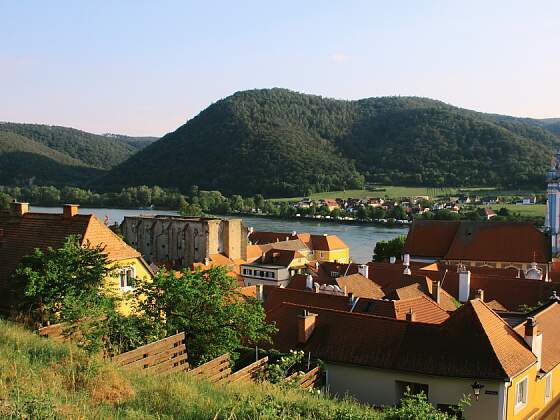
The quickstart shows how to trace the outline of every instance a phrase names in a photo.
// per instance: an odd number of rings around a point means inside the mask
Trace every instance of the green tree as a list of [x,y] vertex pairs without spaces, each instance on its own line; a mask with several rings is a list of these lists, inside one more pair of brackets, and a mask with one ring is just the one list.
[[101,246],[81,246],[78,236],[69,236],[59,249],[49,248],[45,251],[37,250],[32,254],[23,258],[16,270],[13,278],[15,286],[13,292],[17,298],[13,301],[18,303],[14,309],[39,323],[49,322],[64,323],[64,333],[76,341],[87,350],[95,352],[102,349],[109,353],[117,353],[138,345],[160,334],[140,317],[123,317],[117,310],[122,298],[106,287],[106,279],[115,275],[116,266],[110,264]]
[[274,326],[265,322],[265,314],[262,305],[254,299],[244,297],[238,291],[237,279],[227,274],[224,268],[220,267],[202,271],[192,272],[184,269],[179,278],[174,272],[162,270],[158,272],[152,282],[141,282],[136,291],[137,296],[143,296],[138,301],[140,311],[153,322],[159,325],[169,334],[173,334],[177,331],[185,331],[190,360],[196,363],[212,359],[226,352],[234,354],[241,344],[253,345],[268,341],[275,330]]
[[373,259],[378,262],[387,260],[391,257],[399,258],[403,253],[404,245],[406,240],[406,236],[399,236],[395,238],[388,241],[380,241],[375,244]]
[[265,202],[264,198],[262,194],[257,194],[254,199],[255,205],[257,209],[262,210],[264,209],[265,203]]

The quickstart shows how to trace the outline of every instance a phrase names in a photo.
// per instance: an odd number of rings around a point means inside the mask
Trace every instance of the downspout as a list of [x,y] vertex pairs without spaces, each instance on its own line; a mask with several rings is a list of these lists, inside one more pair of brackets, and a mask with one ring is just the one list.
[[500,384],[499,393],[499,404],[498,408],[499,414],[498,420],[506,420],[508,411],[508,390],[511,386],[512,382],[505,382]]

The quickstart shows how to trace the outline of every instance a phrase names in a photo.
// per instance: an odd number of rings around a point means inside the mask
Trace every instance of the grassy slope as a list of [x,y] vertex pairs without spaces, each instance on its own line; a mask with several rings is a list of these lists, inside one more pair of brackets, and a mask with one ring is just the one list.
[[296,419],[300,418],[323,419],[381,419],[381,414],[366,407],[348,401],[336,402],[304,391],[283,389],[267,384],[247,384],[231,386],[215,386],[202,381],[193,381],[181,374],[155,378],[118,370],[102,360],[91,358],[72,346],[43,339],[14,324],[0,320],[0,418],[48,418],[159,419]]

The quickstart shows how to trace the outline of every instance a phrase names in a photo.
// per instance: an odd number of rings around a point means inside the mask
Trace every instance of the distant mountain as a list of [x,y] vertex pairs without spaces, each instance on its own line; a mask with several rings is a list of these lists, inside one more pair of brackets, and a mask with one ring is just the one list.
[[104,172],[125,160],[147,143],[147,139],[122,136],[115,138],[93,134],[71,128],[34,124],[23,124],[2,122],[0,126],[0,184],[30,184],[28,183],[63,185],[85,185]]
[[354,101],[337,100],[302,94],[283,89],[266,89],[240,92],[215,103],[172,133],[153,143],[110,171],[97,185],[111,189],[144,184],[178,188],[186,192],[193,184],[205,189],[216,189],[229,194],[236,193],[247,195],[261,193],[267,196],[282,196],[306,194],[310,192],[361,187],[366,182],[402,185],[443,186],[492,186],[515,187],[542,185],[552,149],[558,147],[560,139],[555,133],[555,121],[522,119],[488,114],[462,109],[431,99],[412,97],[394,97],[372,98]]
[[117,134],[106,133],[102,136],[109,138],[122,142],[131,146],[138,150],[140,150],[152,143],[158,140],[158,137],[147,136],[139,137],[135,137]]

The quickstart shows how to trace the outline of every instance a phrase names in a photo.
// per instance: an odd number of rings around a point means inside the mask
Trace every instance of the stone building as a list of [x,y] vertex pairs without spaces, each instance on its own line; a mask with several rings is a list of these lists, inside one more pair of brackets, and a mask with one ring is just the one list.
[[248,230],[242,223],[241,219],[227,219],[199,217],[187,217],[157,215],[157,216],[126,216],[120,227],[121,232],[128,243],[141,252],[145,259],[151,263],[168,263],[175,267],[188,267],[194,263],[207,261],[214,255],[221,254],[232,260],[247,259],[247,242]]

